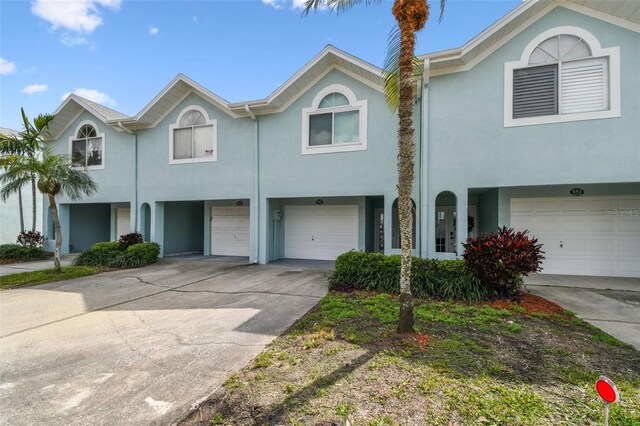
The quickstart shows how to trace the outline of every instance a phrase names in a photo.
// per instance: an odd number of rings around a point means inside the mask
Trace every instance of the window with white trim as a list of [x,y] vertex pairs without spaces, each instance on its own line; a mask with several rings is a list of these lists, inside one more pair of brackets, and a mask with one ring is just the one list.
[[597,40],[589,33],[582,29],[571,27],[562,27],[547,31],[530,43],[525,50],[520,61],[505,64],[505,126],[533,124],[615,117],[619,116],[619,48],[601,49]]
[[186,108],[179,116],[176,124],[170,126],[170,163],[174,164],[178,163],[193,162],[216,161],[217,157],[216,146],[216,120],[210,120],[205,110],[197,106],[192,106]]
[[303,109],[303,137],[302,154],[310,154],[366,150],[366,123],[367,105],[366,101],[358,101],[352,91],[343,85],[332,85],[319,92],[312,103],[312,107]]
[[75,135],[70,141],[70,149],[72,162],[77,165],[90,169],[98,169],[104,167],[103,159],[104,157],[104,134],[98,132],[97,127],[92,122],[82,122],[78,128]]

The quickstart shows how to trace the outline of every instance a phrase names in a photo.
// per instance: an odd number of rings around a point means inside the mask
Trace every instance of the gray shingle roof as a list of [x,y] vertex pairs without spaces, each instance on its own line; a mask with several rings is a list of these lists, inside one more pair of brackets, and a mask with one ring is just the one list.
[[7,136],[18,136],[19,132],[15,130],[2,127],[0,127],[0,134]]

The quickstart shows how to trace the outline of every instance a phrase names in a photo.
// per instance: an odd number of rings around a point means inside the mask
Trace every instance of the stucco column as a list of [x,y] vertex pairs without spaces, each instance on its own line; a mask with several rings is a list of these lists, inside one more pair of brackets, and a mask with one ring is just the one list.
[[211,226],[212,218],[211,214],[212,206],[212,201],[205,201],[203,206],[204,210],[203,218],[204,222],[203,227],[203,256],[211,256]]
[[392,193],[384,196],[384,254],[387,255],[391,254],[392,244],[392,227],[393,203],[398,194]]
[[270,228],[269,225],[269,216],[268,211],[270,207],[268,200],[266,198],[262,198],[261,201],[257,207],[258,211],[258,219],[262,225],[259,230],[257,243],[259,244],[259,263],[264,264],[268,263],[267,254],[267,246],[269,238],[268,233]]
[[151,211],[151,240],[160,244],[160,253],[159,257],[164,257],[164,202],[157,202],[153,204],[155,207]]
[[423,213],[427,216],[426,222],[424,226],[426,229],[426,240],[424,243],[426,247],[426,251],[425,258],[436,258],[435,235],[436,229],[435,218],[436,200],[437,194],[433,194],[429,190],[426,197],[425,195],[426,208],[427,212]]
[[[71,251],[69,250],[70,228],[70,204],[58,204],[58,212],[59,218],[63,239],[61,250],[61,254],[67,254]],[[55,244],[55,238],[54,240],[54,246]]]
[[463,244],[467,240],[468,234],[468,188],[464,188],[456,192],[457,203],[456,208],[457,213],[456,224],[456,252],[459,257],[464,253]]

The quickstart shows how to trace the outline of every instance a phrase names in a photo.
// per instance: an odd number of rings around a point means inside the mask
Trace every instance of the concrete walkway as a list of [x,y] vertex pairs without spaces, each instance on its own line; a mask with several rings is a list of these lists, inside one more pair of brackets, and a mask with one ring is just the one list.
[[[47,260],[28,262],[16,263],[0,265],[0,276],[10,275],[15,273],[35,271],[38,270],[51,269],[54,267],[52,258]],[[69,266],[77,256],[77,254],[61,255],[61,266]]]
[[161,260],[158,264],[136,270],[127,270],[34,287],[0,292],[0,423],[11,425],[126,425],[169,424],[184,414],[196,403],[209,395],[235,371],[245,365],[271,341],[316,304],[327,292],[327,271],[274,265],[242,265],[225,262]]
[[535,274],[525,279],[525,284],[532,292],[557,303],[563,307],[572,311],[579,317],[600,328],[604,331],[620,340],[629,343],[640,351],[640,278],[592,277],[556,275]]

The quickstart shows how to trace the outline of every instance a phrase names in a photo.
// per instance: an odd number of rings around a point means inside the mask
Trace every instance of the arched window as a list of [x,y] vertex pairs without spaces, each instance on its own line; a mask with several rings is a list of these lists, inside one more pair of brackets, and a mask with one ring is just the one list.
[[104,134],[98,132],[96,125],[91,122],[82,122],[78,127],[75,133],[75,136],[71,138],[70,144],[71,156],[73,163],[88,168],[103,168],[104,164],[103,160],[104,156]]
[[214,161],[217,159],[216,138],[216,124],[215,120],[209,120],[208,116],[205,110],[198,106],[189,106],[179,116],[176,124],[170,126],[170,163],[177,163],[207,161]]
[[[392,248],[397,249],[401,249],[401,243],[400,222],[398,204],[398,199],[396,198],[393,203],[392,208]],[[415,202],[411,199],[412,205],[413,226],[412,231],[412,248],[415,249],[416,247],[416,206]]]
[[366,150],[366,101],[358,101],[352,91],[345,86],[339,85],[331,85],[319,92],[312,103],[312,107],[303,109],[303,141],[302,154]]
[[505,125],[538,124],[552,122],[578,120],[619,116],[619,48],[601,49],[597,39],[587,31],[574,27],[560,27],[547,31],[534,39],[525,49],[519,62],[507,63],[505,69]]

